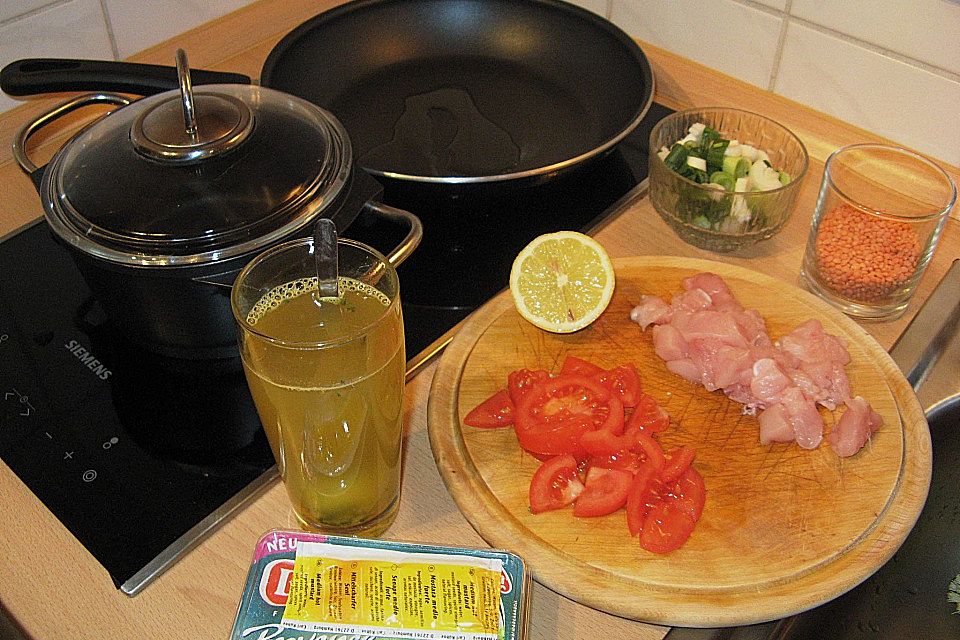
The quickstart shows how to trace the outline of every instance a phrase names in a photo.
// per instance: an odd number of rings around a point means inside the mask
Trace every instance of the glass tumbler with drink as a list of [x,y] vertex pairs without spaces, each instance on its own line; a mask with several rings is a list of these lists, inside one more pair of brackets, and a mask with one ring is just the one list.
[[403,392],[406,361],[398,279],[393,265],[377,251],[356,241],[341,239],[336,242],[339,264],[338,297],[320,296],[312,237],[280,244],[254,259],[239,275],[233,288],[232,307],[237,324],[241,357],[248,384],[296,516],[304,528],[332,534],[378,537],[395,519],[400,494]]
[[855,144],[838,149],[827,159],[800,275],[808,288],[849,315],[867,319],[894,319],[904,312],[931,257],[948,216],[957,199],[957,188],[948,174],[931,161],[909,150],[882,144]]

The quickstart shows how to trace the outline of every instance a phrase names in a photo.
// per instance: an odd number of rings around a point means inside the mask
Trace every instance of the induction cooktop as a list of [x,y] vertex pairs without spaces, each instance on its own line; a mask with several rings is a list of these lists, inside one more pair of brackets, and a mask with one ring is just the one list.
[[[0,240],[0,458],[99,562],[119,589],[133,596],[278,475],[247,388],[238,358],[186,361],[151,354],[127,342],[113,326],[82,279],[67,250],[56,242],[43,221],[26,226]],[[415,212],[425,225],[423,243],[399,269],[409,368],[422,361],[424,352],[470,312],[506,286],[513,256],[537,234],[563,229],[593,230],[635,192],[646,178],[647,141],[651,127],[670,110],[654,103],[640,126],[607,155],[544,186],[540,185],[478,197],[437,198],[412,191],[385,191],[384,202]],[[379,231],[350,228],[351,235],[381,248]]]

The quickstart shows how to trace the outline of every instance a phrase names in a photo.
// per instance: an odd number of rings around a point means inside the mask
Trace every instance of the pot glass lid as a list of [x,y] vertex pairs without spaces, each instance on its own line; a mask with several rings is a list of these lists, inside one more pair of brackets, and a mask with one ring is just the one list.
[[333,115],[304,100],[270,89],[249,85],[210,85],[190,91],[195,131],[184,130],[186,115],[181,91],[176,90],[141,99],[98,120],[75,137],[55,156],[44,177],[44,201],[53,230],[89,254],[120,262],[165,265],[192,264],[213,261],[256,250],[309,224],[342,191],[352,169],[349,137]]

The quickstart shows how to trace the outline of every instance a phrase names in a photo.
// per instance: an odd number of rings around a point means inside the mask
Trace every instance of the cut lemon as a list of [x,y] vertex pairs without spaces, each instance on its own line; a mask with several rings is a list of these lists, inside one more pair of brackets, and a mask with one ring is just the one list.
[[608,305],[615,287],[614,270],[609,257],[601,245],[589,236],[574,231],[561,231],[538,236],[520,252],[513,263],[510,278],[510,290],[517,309],[521,316],[539,328],[556,333],[570,333],[586,327],[598,318]]

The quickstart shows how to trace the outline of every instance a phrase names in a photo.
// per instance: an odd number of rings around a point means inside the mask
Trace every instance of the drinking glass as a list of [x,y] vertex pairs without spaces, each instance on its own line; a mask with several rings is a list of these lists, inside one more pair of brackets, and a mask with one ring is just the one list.
[[909,150],[882,144],[855,144],[838,149],[827,158],[800,275],[808,289],[852,316],[867,319],[894,319],[904,312],[931,258],[950,211],[957,200],[957,188],[947,173],[933,162]]
[[280,244],[255,258],[238,276],[231,296],[243,366],[249,386],[295,514],[305,529],[340,535],[380,536],[394,520],[400,497],[402,417],[405,365],[404,334],[397,274],[388,259],[374,249],[354,240],[338,239],[339,297],[319,297],[313,239],[305,238]]

